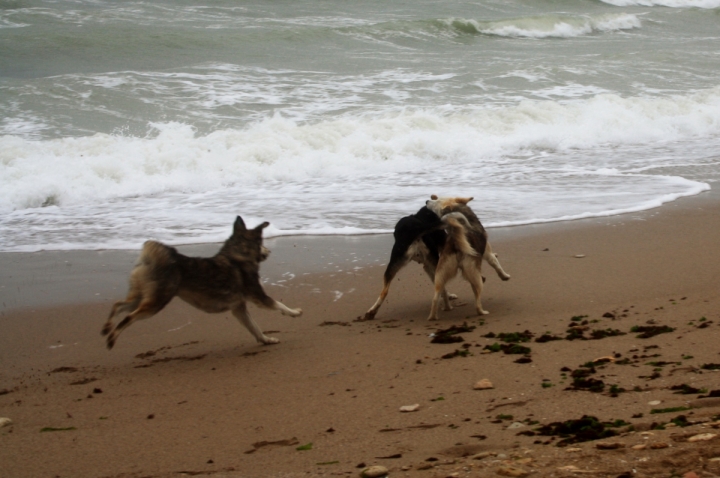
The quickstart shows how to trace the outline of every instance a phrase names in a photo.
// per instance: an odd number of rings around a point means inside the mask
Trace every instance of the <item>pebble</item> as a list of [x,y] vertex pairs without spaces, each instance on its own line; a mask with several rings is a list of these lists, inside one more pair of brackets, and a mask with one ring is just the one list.
[[480,460],[490,456],[495,456],[495,453],[491,452],[481,452],[470,456],[470,459],[475,460]]
[[566,452],[579,452],[583,450],[580,448],[568,448],[567,447]]
[[387,476],[389,472],[387,468],[383,466],[375,465],[376,466],[371,466],[361,471],[360,476],[363,478],[378,478]]
[[515,467],[509,466],[504,466],[497,469],[496,473],[502,476],[515,477],[525,477],[529,475],[529,473],[523,469]]
[[653,449],[661,449],[668,448],[670,445],[666,443],[662,442],[657,442],[649,445],[650,448]]
[[399,410],[402,412],[414,412],[419,410],[420,406],[419,404],[415,404],[411,405],[401,406]]
[[2,417],[4,418],[0,418],[0,428],[11,425],[13,423],[11,419],[10,418],[6,418]]
[[578,258],[583,258],[587,256],[584,254],[577,254],[573,257]]
[[691,437],[686,441],[690,442],[707,441],[714,439],[717,435],[718,434],[706,433],[704,434],[699,434]]
[[647,445],[645,444],[640,444],[630,447],[634,450],[645,450],[647,447]]
[[491,389],[495,388],[494,387],[492,383],[489,379],[483,379],[479,381],[473,386],[473,389],[478,390]]
[[509,430],[522,428],[526,426],[526,425],[520,422],[514,422],[507,427]]
[[648,402],[648,406],[649,405],[653,406],[658,405],[662,403],[663,402],[659,400],[656,400]]
[[699,478],[699,477],[695,472],[691,471],[690,471],[683,474],[683,478]]
[[602,450],[608,450],[624,448],[625,444],[617,442],[601,442],[596,444],[596,448]]

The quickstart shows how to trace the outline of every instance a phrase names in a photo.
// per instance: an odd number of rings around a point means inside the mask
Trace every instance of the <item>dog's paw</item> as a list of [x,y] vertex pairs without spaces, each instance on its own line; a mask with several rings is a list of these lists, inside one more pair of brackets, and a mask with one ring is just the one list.
[[112,328],[112,324],[108,323],[106,323],[103,327],[101,331],[101,335],[104,336],[106,336],[111,332]]
[[290,309],[287,315],[291,316],[292,317],[296,317],[301,316],[303,312],[302,309],[298,308],[299,309]]
[[260,341],[265,345],[269,345],[276,344],[280,342],[280,340],[276,338],[267,336],[263,336],[262,340]]
[[448,299],[451,300],[456,300],[458,298],[457,294],[454,294],[448,293]]
[[110,350],[113,348],[116,340],[116,336],[112,335],[111,335],[107,338],[106,343],[107,349]]
[[374,320],[377,312],[377,310],[372,310],[367,312],[366,312],[362,320],[365,321]]
[[491,312],[482,309],[478,309],[477,311],[478,315],[487,315]]
[[439,320],[437,316],[431,316],[426,320],[431,321],[437,321]]
[[508,274],[503,275],[505,276],[500,276],[503,281],[506,281],[510,280],[511,276]]

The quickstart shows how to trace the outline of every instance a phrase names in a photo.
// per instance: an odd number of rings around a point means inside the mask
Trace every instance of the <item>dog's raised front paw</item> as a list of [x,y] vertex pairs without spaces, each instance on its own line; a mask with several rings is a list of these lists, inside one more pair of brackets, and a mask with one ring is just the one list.
[[289,312],[286,314],[292,317],[296,317],[301,316],[303,312],[302,309],[298,308],[299,309],[289,309]]

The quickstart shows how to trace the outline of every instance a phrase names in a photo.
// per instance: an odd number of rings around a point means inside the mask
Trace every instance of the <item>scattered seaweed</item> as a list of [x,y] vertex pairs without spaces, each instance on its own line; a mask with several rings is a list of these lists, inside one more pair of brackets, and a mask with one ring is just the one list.
[[668,333],[672,332],[676,329],[668,326],[660,326],[652,325],[650,326],[633,326],[630,331],[633,333],[639,333],[635,338],[650,338],[663,333]]
[[474,330],[476,326],[470,326],[465,322],[459,326],[454,325],[446,329],[438,329],[434,334],[431,343],[440,344],[446,344],[464,342],[464,338],[459,335],[461,333],[467,333]]
[[536,339],[535,338],[535,342],[540,343],[544,343],[557,340],[563,340],[563,338],[558,336],[547,333],[546,333]]
[[534,432],[538,435],[545,436],[555,436],[563,438],[555,445],[559,447],[563,447],[571,444],[608,438],[613,436],[617,436],[618,432],[614,428],[631,425],[623,420],[617,420],[610,422],[601,422],[597,417],[585,415],[581,419],[569,420],[562,422],[554,422],[540,427]]

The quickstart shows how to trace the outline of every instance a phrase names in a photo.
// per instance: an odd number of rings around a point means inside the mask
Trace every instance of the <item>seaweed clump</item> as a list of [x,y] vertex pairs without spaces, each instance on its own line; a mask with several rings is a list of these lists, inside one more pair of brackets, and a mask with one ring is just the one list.
[[539,427],[536,431],[537,435],[548,436],[555,436],[563,438],[555,445],[559,447],[563,447],[571,444],[608,438],[619,434],[613,429],[630,424],[621,420],[611,422],[601,422],[597,417],[585,415],[582,418],[573,420],[567,420],[563,422],[555,422]]

